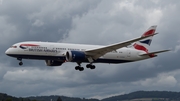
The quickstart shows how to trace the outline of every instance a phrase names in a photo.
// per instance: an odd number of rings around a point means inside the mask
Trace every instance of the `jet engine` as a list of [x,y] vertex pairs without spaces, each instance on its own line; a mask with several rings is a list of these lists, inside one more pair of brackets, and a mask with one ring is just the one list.
[[63,63],[64,62],[52,60],[45,60],[46,65],[49,66],[61,66]]
[[66,61],[73,62],[81,62],[86,59],[86,54],[84,52],[80,51],[67,51],[66,54]]

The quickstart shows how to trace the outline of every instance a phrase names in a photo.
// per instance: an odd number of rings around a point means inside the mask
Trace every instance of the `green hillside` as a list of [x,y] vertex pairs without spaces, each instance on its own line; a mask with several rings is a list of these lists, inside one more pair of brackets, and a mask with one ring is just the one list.
[[134,92],[127,94],[116,96],[111,97],[100,100],[96,99],[90,99],[70,97],[60,96],[52,95],[54,96],[39,96],[33,97],[19,98],[11,96],[6,94],[0,93],[0,101],[180,101],[180,92],[176,92],[160,91],[136,91],[138,92]]

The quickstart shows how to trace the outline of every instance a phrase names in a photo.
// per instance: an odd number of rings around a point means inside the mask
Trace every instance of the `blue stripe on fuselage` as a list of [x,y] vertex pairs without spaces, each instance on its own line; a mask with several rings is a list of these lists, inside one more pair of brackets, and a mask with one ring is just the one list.
[[[17,58],[27,59],[31,59],[44,60],[54,60],[65,61],[66,59],[66,57],[64,56],[49,56],[35,55],[20,55],[8,54],[9,56]],[[133,61],[128,60],[124,60],[110,59],[106,59],[100,58],[96,60],[95,59],[94,63],[120,63],[133,62]],[[88,62],[87,58],[86,60],[80,62]]]
[[20,55],[10,54],[6,54],[9,56],[17,58],[27,59],[31,59],[44,60],[64,60],[67,59],[63,56],[49,56],[35,55]]

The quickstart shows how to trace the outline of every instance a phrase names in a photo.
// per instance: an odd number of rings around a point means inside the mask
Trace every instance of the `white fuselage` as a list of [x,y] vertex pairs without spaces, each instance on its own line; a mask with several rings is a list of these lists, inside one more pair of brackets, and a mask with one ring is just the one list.
[[[66,61],[66,52],[69,51],[85,51],[89,49],[95,49],[104,46],[96,45],[90,45],[76,44],[60,43],[46,42],[42,42],[31,41],[27,42],[22,42],[15,44],[7,50],[6,49],[6,54],[13,57],[18,58],[26,59],[30,59],[49,60],[55,60],[63,62]],[[151,57],[148,56],[142,56],[138,55],[141,54],[146,53],[146,52],[132,48],[128,48],[124,47],[114,51],[107,53],[104,55],[95,60],[94,63],[123,63],[136,61],[146,59]],[[85,60],[81,62],[89,62]]]

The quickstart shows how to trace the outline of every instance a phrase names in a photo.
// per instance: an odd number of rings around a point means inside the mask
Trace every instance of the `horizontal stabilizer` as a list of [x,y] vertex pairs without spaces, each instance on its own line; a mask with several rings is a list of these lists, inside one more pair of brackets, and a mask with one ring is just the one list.
[[140,56],[146,56],[144,55],[152,56],[156,56],[156,54],[166,52],[171,50],[161,50],[163,51],[159,51],[148,53],[144,54],[140,54]]

